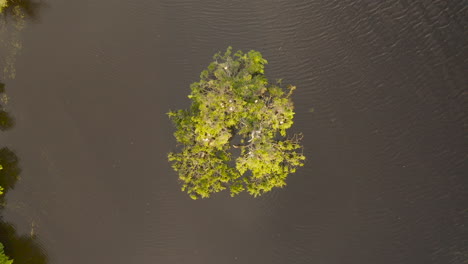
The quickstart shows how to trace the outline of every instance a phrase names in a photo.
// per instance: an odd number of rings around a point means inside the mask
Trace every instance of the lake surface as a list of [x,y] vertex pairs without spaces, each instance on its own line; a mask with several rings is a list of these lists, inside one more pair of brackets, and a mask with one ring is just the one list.
[[[236,263],[295,264],[455,264],[468,263],[468,170],[467,166],[468,104],[467,50],[468,1],[331,1],[327,0],[189,1],[176,0],[86,1],[48,0],[34,9],[36,17],[16,20],[11,16],[1,24],[0,67],[5,71],[0,79],[7,86],[3,102],[16,121],[15,127],[0,134],[0,147],[7,147],[16,154],[21,172],[14,188],[8,192],[0,223],[0,241],[16,258],[15,264],[32,263],[65,264],[99,263],[226,264]],[[269,62],[266,71],[269,78],[279,78],[298,87],[294,96],[296,115],[293,132],[303,132],[307,164],[287,179],[287,186],[255,199],[247,195],[231,198],[224,192],[209,199],[193,201],[183,193],[165,155],[175,148],[174,129],[166,115],[169,110],[189,107],[189,86],[209,63],[213,54],[230,45],[235,49],[260,51]]]

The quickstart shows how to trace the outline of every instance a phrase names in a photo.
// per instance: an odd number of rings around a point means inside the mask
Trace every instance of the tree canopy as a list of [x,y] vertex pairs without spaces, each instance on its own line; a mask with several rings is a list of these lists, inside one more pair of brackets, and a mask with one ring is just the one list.
[[7,8],[8,2],[7,4],[7,0],[0,0],[0,11],[1,13],[6,6]]
[[[45,264],[49,263],[49,259],[46,253],[41,245],[40,241],[37,236],[33,231],[26,233],[18,232],[13,224],[4,221],[0,215],[0,239],[4,246],[4,252],[10,259],[14,260],[12,264]],[[11,262],[2,263],[0,260],[0,264],[11,264]]]
[[213,57],[214,61],[200,74],[200,81],[191,84],[191,93],[188,97],[193,101],[190,108],[167,113],[176,127],[175,138],[181,146],[180,152],[169,153],[168,157],[175,171],[177,171],[182,184],[182,190],[188,193],[192,199],[207,198],[212,194],[229,188],[232,197],[244,191],[256,197],[271,190],[275,187],[283,187],[287,176],[296,171],[297,166],[302,166],[305,157],[301,152],[300,140],[302,136],[297,134],[288,137],[286,130],[293,125],[294,109],[291,96],[296,87],[291,85],[285,88],[281,87],[281,80],[271,85],[264,74],[264,67],[267,62],[258,51],[251,50],[247,53],[239,51],[233,54],[230,46],[224,54],[218,53]]
[[4,248],[2,243],[0,243],[0,264],[12,264],[13,262],[13,260],[9,259],[9,257],[4,254],[4,249],[2,248]]
[[28,18],[37,19],[39,10],[44,4],[42,1],[38,0],[0,0],[0,12],[5,16],[11,16],[19,18],[30,17]]

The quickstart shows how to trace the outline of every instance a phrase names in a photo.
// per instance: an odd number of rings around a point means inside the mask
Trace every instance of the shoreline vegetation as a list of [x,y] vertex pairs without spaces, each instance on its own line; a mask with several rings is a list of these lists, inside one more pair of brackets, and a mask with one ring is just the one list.
[[0,46],[3,52],[0,56],[0,63],[3,69],[1,69],[3,75],[3,79],[15,79],[16,75],[16,60],[21,52],[23,45],[21,38],[21,32],[27,25],[27,20],[34,22],[35,21],[39,21],[39,12],[43,7],[47,6],[45,2],[41,0],[0,0],[0,33],[1,37]]
[[0,0],[0,13],[2,12],[4,8],[6,8],[8,4],[7,1],[8,0]]
[[4,251],[4,247],[2,243],[0,241],[0,264],[11,264],[13,263],[13,259],[12,261],[7,255],[5,255]]
[[168,158],[182,183],[182,191],[187,192],[192,199],[207,198],[212,194],[229,188],[232,197],[244,191],[256,197],[270,191],[276,187],[282,187],[286,185],[285,181],[288,175],[295,172],[296,168],[304,164],[305,157],[301,152],[302,147],[300,143],[303,135],[297,134],[288,136],[286,132],[293,124],[294,108],[291,96],[296,87],[291,85],[283,88],[280,80],[273,84],[269,83],[264,74],[264,67],[267,62],[258,51],[252,50],[246,53],[238,50],[234,55],[230,46],[224,54],[218,53],[213,56],[214,61],[200,74],[200,81],[191,84],[191,93],[188,97],[193,101],[190,108],[167,113],[177,128],[174,135],[181,148],[180,152],[169,153]]
[[10,15],[18,17],[26,17],[30,18],[35,19],[37,18],[39,9],[46,4],[41,0],[0,0],[0,13],[3,13],[6,17],[6,15]]
[[[9,124],[13,124],[8,120],[10,119],[8,114],[2,109],[3,107],[4,106],[0,105],[0,130],[4,131],[6,127],[10,128]],[[7,177],[4,177],[6,167],[8,167],[8,166],[5,161],[2,157],[1,153],[0,156],[0,175],[1,177],[0,182],[4,185],[5,181],[7,181]],[[13,262],[4,252],[4,247],[2,243],[0,241],[0,264],[12,264]],[[4,195],[8,188],[6,189],[0,185],[0,199],[2,203],[0,206],[3,206]],[[0,82],[0,93],[1,95],[4,91],[4,84]],[[0,11],[2,11],[3,5],[2,1],[4,1],[5,0],[0,0]],[[0,152],[4,152],[2,151],[6,148],[0,150]]]

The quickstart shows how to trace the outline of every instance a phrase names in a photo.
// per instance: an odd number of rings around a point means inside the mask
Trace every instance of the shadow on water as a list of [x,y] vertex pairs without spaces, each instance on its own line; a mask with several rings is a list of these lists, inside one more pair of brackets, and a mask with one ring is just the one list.
[[[18,234],[14,226],[9,223],[4,221],[2,217],[2,211],[6,205],[6,194],[13,189],[19,177],[21,170],[19,166],[19,159],[15,153],[7,147],[0,147],[0,185],[3,189],[3,194],[0,194],[0,243],[3,244],[5,253],[9,258],[14,260],[14,264],[44,264],[48,262],[47,256],[40,245],[36,235],[34,234],[34,230],[32,229],[30,234],[24,235]],[[14,125],[13,120],[9,114],[4,111],[1,103],[0,105],[0,130],[11,129]],[[4,91],[4,84],[0,82],[0,96]]]
[[19,235],[13,225],[7,222],[5,222],[0,217],[0,241],[4,246],[5,254],[14,260],[14,264],[43,264],[48,263],[48,259],[35,234],[31,234],[23,235]]
[[9,113],[5,111],[0,109],[0,130],[3,131],[7,130],[13,127],[14,126],[14,122],[13,118],[9,115]]
[[[12,128],[14,125],[14,120],[12,116],[6,111],[4,110],[2,105],[0,103],[0,131],[5,131]],[[0,83],[0,102],[4,100],[3,99],[2,95],[4,94],[4,86],[6,86],[2,83]]]
[[0,164],[2,165],[2,169],[0,171],[0,185],[3,189],[3,195],[0,195],[0,209],[4,208],[5,202],[5,197],[7,192],[13,189],[18,179],[19,175],[21,171],[19,167],[19,162],[18,158],[15,153],[8,148],[4,147],[0,149]]
[[15,153],[6,147],[5,147],[0,149],[0,163],[2,166],[2,170],[0,170],[0,184],[3,188],[3,193],[0,197],[0,243],[3,244],[5,253],[9,258],[14,260],[14,264],[44,264],[48,262],[48,259],[35,234],[33,228],[30,234],[22,235],[18,234],[14,226],[10,223],[3,221],[1,214],[6,204],[5,197],[9,190],[13,189],[20,173],[19,160]]
[[[18,158],[13,151],[6,147],[0,146],[0,186],[2,187],[3,195],[0,195],[0,209],[4,207],[5,201],[5,196],[8,191],[14,188],[15,185],[20,173]],[[14,124],[13,119],[10,114],[3,109],[3,100],[0,100],[0,131],[5,131],[5,130],[13,128]],[[0,99],[5,91],[5,85],[2,83],[0,83]]]

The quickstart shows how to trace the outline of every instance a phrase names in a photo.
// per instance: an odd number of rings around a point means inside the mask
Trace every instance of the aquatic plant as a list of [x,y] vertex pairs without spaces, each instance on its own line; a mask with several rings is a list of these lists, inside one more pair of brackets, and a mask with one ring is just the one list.
[[[286,130],[293,125],[294,108],[291,96],[296,86],[281,87],[281,81],[271,85],[264,75],[264,66],[267,62],[258,51],[251,50],[247,53],[238,50],[234,55],[230,46],[224,54],[218,53],[213,57],[214,61],[200,74],[200,81],[191,84],[191,93],[188,97],[192,100],[191,108],[174,111],[170,111],[168,115],[176,126],[175,138],[182,146],[180,152],[169,153],[168,158],[182,183],[182,190],[188,193],[192,199],[207,198],[212,194],[230,188],[231,197],[245,191],[256,197],[271,190],[275,187],[283,187],[287,176],[296,171],[297,166],[302,166],[306,156],[297,151],[303,148],[300,144],[301,135],[287,136]],[[233,155],[238,156],[233,160]]]

